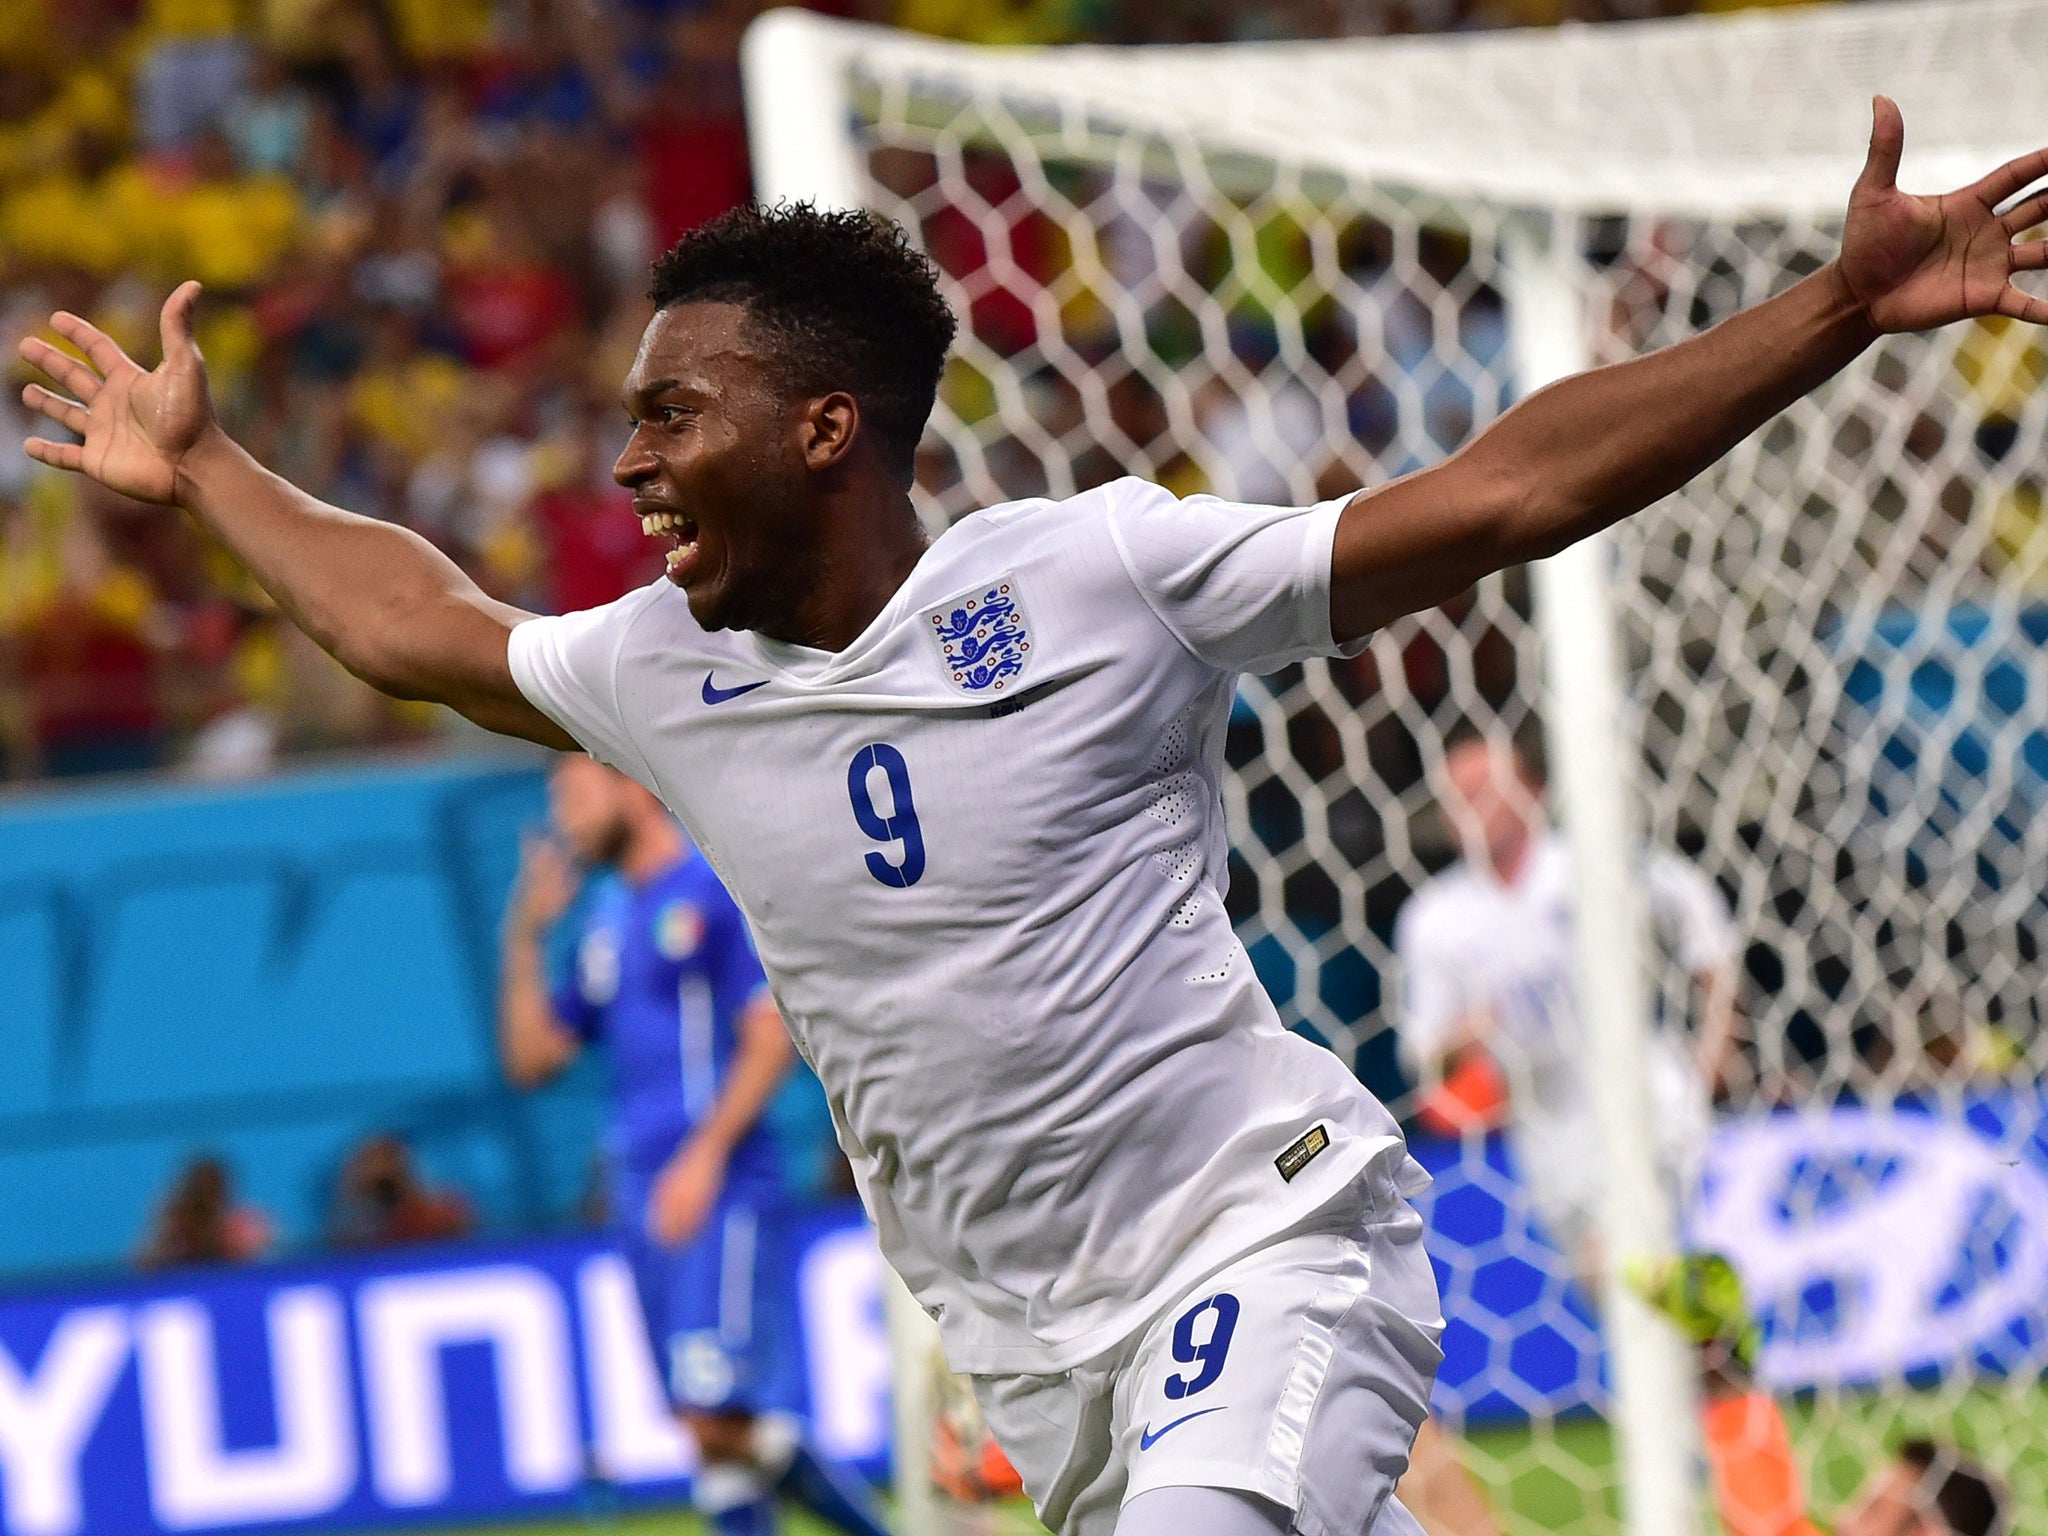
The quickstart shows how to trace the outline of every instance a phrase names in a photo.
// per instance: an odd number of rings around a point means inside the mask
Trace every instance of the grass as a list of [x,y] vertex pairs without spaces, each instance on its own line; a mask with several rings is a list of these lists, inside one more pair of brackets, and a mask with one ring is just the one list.
[[[1837,1396],[1787,1403],[1786,1419],[1805,1475],[1810,1511],[1825,1525],[1855,1496],[1869,1470],[1903,1439],[1918,1435],[1955,1445],[2006,1479],[2012,1493],[2012,1536],[2048,1536],[2048,1391],[2037,1383],[2018,1383],[1913,1394]],[[1548,1425],[1477,1432],[1466,1445],[1466,1463],[1503,1513],[1511,1536],[1564,1532],[1620,1536],[1615,1502],[1613,1437],[1606,1422],[1589,1418]]]
[[[1812,1512],[1825,1523],[1854,1495],[1868,1469],[1905,1437],[1923,1435],[1957,1445],[2008,1479],[2014,1496],[2012,1536],[2048,1536],[2048,1391],[2036,1383],[1906,1395],[1842,1397],[1788,1404],[1785,1413],[1805,1471]],[[1476,1431],[1465,1445],[1466,1462],[1503,1516],[1508,1536],[1571,1533],[1575,1536],[1621,1536],[1615,1505],[1613,1440],[1605,1422],[1589,1418],[1530,1427]],[[433,1536],[704,1536],[702,1519],[688,1509],[659,1509],[583,1519],[461,1529],[433,1528]],[[995,1510],[979,1532],[963,1529],[958,1536],[1030,1536],[1039,1529],[1022,1502]],[[785,1510],[784,1536],[839,1536],[835,1529],[797,1510]]]

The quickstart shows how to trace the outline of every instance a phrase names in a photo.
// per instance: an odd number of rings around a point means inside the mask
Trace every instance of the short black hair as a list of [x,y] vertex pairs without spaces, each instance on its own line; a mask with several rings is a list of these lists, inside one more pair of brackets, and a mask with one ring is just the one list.
[[653,264],[651,298],[658,311],[684,302],[727,302],[741,305],[768,340],[791,393],[844,389],[855,397],[889,464],[908,481],[957,322],[938,290],[936,267],[894,222],[862,210],[821,210],[810,203],[780,203],[770,207],[748,204],[726,211],[686,234]]
[[1957,1536],[2005,1536],[2004,1499],[1989,1474],[1965,1459],[1925,1438],[1909,1439],[1900,1446],[1898,1458],[1916,1472],[1924,1495],[1930,1498],[1946,1527]]

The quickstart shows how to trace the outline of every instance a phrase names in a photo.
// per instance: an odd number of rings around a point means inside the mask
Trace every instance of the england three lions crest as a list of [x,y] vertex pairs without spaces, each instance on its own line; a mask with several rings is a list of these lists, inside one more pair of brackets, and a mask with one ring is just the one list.
[[1008,692],[1026,669],[1033,647],[1028,621],[1013,579],[1003,577],[924,613],[923,624],[939,651],[943,668],[956,688],[972,697]]

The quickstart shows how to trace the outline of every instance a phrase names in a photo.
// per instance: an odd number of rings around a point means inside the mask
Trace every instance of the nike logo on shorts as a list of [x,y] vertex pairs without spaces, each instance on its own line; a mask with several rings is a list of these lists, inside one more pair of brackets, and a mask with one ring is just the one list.
[[711,674],[707,672],[702,687],[702,700],[707,705],[715,705],[748,693],[766,685],[767,679],[735,687],[722,689],[715,686]]
[[1223,1411],[1228,1405],[1219,1406],[1193,1412],[1170,1421],[1155,1431],[1147,1427],[1140,1432],[1140,1451],[1147,1450],[1168,1432],[1192,1420],[1214,1412]]

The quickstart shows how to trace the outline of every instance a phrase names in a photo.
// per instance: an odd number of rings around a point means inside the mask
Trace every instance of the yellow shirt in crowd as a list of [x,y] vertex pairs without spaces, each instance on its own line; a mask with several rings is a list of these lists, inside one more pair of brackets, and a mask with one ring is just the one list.
[[147,0],[140,17],[142,29],[152,40],[191,40],[233,35],[244,30],[250,18],[237,0]]
[[372,436],[398,451],[410,463],[422,461],[444,440],[449,419],[474,388],[467,370],[454,360],[436,353],[419,353],[396,367],[370,367],[362,371],[351,384],[350,404],[353,415]]
[[900,27],[932,35],[988,45],[1025,45],[1058,43],[1075,37],[1081,27],[1083,7],[1074,0],[896,0],[893,21]]
[[213,288],[229,290],[245,287],[269,275],[296,240],[302,213],[300,195],[287,177],[269,176],[180,185],[166,180],[139,162],[129,162],[90,183],[67,170],[32,179],[0,200],[0,247],[33,263],[75,265],[102,276],[134,268],[168,281],[194,275]]

